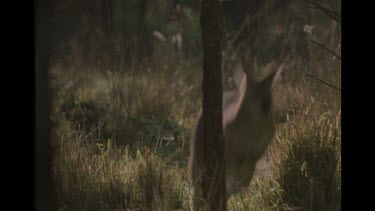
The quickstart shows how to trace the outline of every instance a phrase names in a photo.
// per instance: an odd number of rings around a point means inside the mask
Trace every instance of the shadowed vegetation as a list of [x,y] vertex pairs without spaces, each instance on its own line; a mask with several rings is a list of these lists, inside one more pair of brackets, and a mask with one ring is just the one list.
[[[50,63],[51,85],[53,89],[53,112],[51,118],[56,126],[54,143],[57,147],[53,165],[55,179],[58,185],[59,210],[188,210],[189,190],[187,178],[188,141],[198,112],[201,107],[202,57],[199,21],[199,5],[184,5],[182,13],[176,21],[169,20],[170,1],[163,0],[160,5],[150,4],[145,12],[143,39],[131,34],[117,34],[105,39],[99,26],[95,31],[88,21],[70,41],[61,45],[54,54]],[[273,12],[261,21],[253,51],[254,61],[253,68],[257,71],[264,65],[286,53],[290,58],[274,88],[274,94],[282,123],[278,124],[274,141],[258,164],[254,177],[249,186],[228,200],[228,210],[341,210],[341,90],[341,57],[341,29],[337,17],[341,8],[341,1],[315,1],[329,9],[324,12],[316,6],[309,8],[308,1],[290,1],[289,5]],[[228,90],[233,89],[232,69],[234,65],[233,52],[225,43],[223,55],[223,89]],[[179,51],[173,38],[179,32],[182,38],[182,47]],[[148,39],[144,44],[131,46],[132,40],[139,40]],[[165,42],[153,35],[154,30],[162,33]],[[149,48],[150,52],[137,54],[138,48]],[[333,14],[335,19],[325,13]],[[125,26],[131,27],[128,21]],[[156,21],[161,17],[162,22]]]

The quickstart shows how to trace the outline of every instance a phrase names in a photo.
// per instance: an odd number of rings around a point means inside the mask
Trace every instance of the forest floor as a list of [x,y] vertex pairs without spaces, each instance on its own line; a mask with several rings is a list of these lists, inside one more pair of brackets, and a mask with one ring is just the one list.
[[[187,177],[187,165],[190,135],[202,103],[202,80],[201,55],[198,50],[199,42],[195,43],[191,39],[199,40],[199,17],[196,13],[191,20],[196,25],[183,25],[188,28],[183,34],[185,51],[177,52],[172,43],[165,42],[154,48],[153,56],[141,62],[121,59],[114,68],[103,68],[90,62],[86,66],[76,62],[77,57],[73,55],[67,61],[56,59],[51,63],[51,81],[53,89],[53,112],[52,119],[55,124],[54,145],[57,149],[54,161],[54,172],[58,189],[60,210],[189,210],[189,189]],[[308,49],[310,54],[307,66],[296,51],[291,52],[291,57],[284,69],[274,88],[275,105],[282,113],[283,121],[276,125],[276,133],[273,141],[260,161],[250,185],[231,197],[228,202],[228,210],[341,210],[341,91],[333,87],[341,87],[341,60],[318,46],[309,42]],[[340,40],[338,26],[328,19],[324,24],[316,26],[310,38],[318,40],[331,49],[340,49]],[[232,67],[227,54],[223,54],[223,87],[225,91],[233,89]],[[271,43],[265,35],[259,45],[267,49],[263,55],[269,55],[273,52],[274,46],[263,45]],[[255,69],[271,60],[262,56],[259,50],[254,65]],[[315,20],[318,24],[325,16],[318,14],[324,17]],[[328,87],[322,80],[333,86]]]
[[[62,210],[111,210],[115,209],[136,210],[172,210],[188,208],[188,189],[186,171],[190,133],[201,104],[201,75],[198,69],[192,70],[200,64],[187,64],[182,61],[178,64],[152,65],[159,68],[151,70],[144,66],[139,70],[131,69],[123,72],[97,71],[90,70],[77,74],[74,70],[64,69],[57,66],[53,69],[55,93],[53,117],[56,123],[56,142],[58,150],[55,161],[55,172],[59,187],[59,196]],[[297,65],[290,65],[283,73],[276,85],[274,94],[278,107],[284,109],[285,122],[278,124],[275,138],[267,152],[257,166],[256,174],[250,186],[230,198],[228,205],[229,210],[340,210],[341,190],[341,146],[341,105],[340,92],[324,85],[304,75]],[[337,80],[333,74],[328,80]]]

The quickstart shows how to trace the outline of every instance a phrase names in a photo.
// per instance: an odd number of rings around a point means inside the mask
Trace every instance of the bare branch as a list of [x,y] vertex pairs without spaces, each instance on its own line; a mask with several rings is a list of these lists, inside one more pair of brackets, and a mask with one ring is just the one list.
[[310,0],[306,0],[314,6],[314,8],[318,9],[319,10],[332,19],[337,22],[341,22],[341,15],[337,12],[333,10],[329,9],[325,7],[320,4]]
[[315,44],[324,49],[333,55],[341,60],[341,56],[340,56],[332,50],[322,44],[315,41],[311,39],[310,40],[311,42]]
[[308,76],[314,79],[327,86],[331,88],[336,89],[341,92],[341,88],[335,86],[330,84],[319,78],[318,78],[310,73],[307,73],[307,77]]

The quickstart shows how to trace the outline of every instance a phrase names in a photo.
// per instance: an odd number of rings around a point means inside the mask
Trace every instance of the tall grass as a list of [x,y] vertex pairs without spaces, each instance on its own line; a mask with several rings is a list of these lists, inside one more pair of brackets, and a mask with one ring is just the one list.
[[341,137],[339,125],[339,121],[334,114],[327,112],[305,123],[303,127],[292,126],[288,132],[285,142],[280,150],[282,154],[278,170],[278,174],[276,180],[283,191],[282,197],[283,201],[302,210],[341,210],[341,179],[340,156],[340,145]]
[[[57,184],[61,210],[187,210],[189,189],[186,174],[189,136],[201,103],[201,72],[198,13],[193,10],[184,21],[181,33],[186,40],[182,54],[176,52],[172,42],[156,43],[153,56],[141,62],[135,58],[130,62],[117,62],[113,69],[78,69],[72,63],[72,67],[55,65],[52,71],[55,102],[53,119],[57,126],[56,130],[58,146],[54,163],[54,171]],[[285,69],[274,90],[277,105],[286,121],[278,126],[276,138],[258,165],[255,175],[249,186],[229,199],[228,210],[341,210],[341,130],[340,119],[341,103],[340,92],[306,76],[306,65],[299,58],[296,52],[292,52],[292,61]],[[336,86],[340,86],[341,65],[336,58],[316,46],[312,45],[309,49],[311,56],[309,71],[316,76]],[[331,34],[322,31],[332,24],[326,22],[320,27],[316,27],[319,33],[311,35],[313,39],[319,39],[332,48],[336,48],[340,43],[336,38],[339,30],[330,30]],[[167,38],[176,32],[175,26],[168,25],[163,33]],[[225,88],[231,87],[225,82],[230,81],[231,69],[225,69],[228,73],[224,79]],[[258,58],[263,53],[268,53],[270,49],[258,49]],[[224,55],[223,61],[229,60],[228,55]],[[265,61],[258,60],[259,65]],[[265,44],[264,48],[272,48]]]
[[88,140],[84,141],[85,137],[81,132],[72,132],[67,122],[62,121],[58,133],[60,137],[59,149],[55,161],[55,168],[56,178],[59,185],[59,198],[63,210],[112,210],[122,208],[128,210],[169,210],[184,207],[185,197],[185,182],[182,178],[178,169],[164,165],[161,159],[147,148],[140,149],[134,153],[130,153],[128,148],[120,149],[113,146],[110,138],[105,145],[98,143],[93,140]]
[[284,125],[279,127],[279,131],[276,139],[262,160],[258,163],[257,172],[250,186],[241,193],[230,199],[229,204],[231,209],[238,210],[341,210],[341,140],[340,111],[334,112],[327,111],[318,115],[317,113],[296,115]]

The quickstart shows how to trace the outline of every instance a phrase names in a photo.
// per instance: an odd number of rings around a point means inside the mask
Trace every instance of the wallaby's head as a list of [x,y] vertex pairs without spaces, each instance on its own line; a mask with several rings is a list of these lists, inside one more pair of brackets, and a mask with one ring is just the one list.
[[274,86],[275,82],[279,76],[283,68],[286,59],[282,62],[278,60],[273,61],[261,68],[259,73],[264,76],[260,79],[256,78],[254,72],[254,65],[253,60],[250,54],[244,54],[239,61],[234,72],[235,81],[239,91],[240,95],[244,101],[243,102],[244,106],[248,107],[252,111],[259,114],[266,115],[271,114],[273,102],[272,97],[272,90]]
[[[260,69],[260,74],[266,75],[260,79],[255,78],[252,57],[244,55],[239,59],[234,72],[234,76],[237,87],[238,96],[235,101],[223,109],[225,142],[226,178],[226,185],[227,197],[239,191],[242,186],[246,186],[250,183],[256,163],[259,160],[274,136],[275,128],[275,113],[273,107],[273,100],[272,91],[275,82],[283,68],[285,60],[281,62],[277,60],[266,65]],[[238,75],[242,73],[242,78]]]

